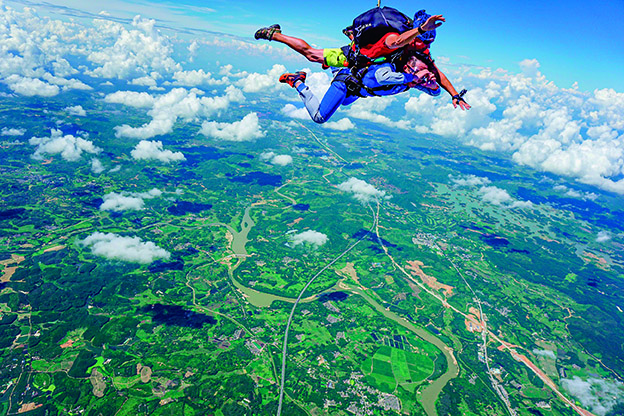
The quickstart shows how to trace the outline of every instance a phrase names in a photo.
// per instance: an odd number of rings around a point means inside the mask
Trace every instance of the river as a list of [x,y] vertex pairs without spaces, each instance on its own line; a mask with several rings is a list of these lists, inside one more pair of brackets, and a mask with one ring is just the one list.
[[[376,310],[384,316],[411,331],[424,340],[436,346],[446,358],[447,364],[447,371],[438,378],[418,390],[418,399],[428,416],[437,416],[436,405],[437,400],[444,386],[452,379],[458,376],[459,368],[452,349],[434,335],[424,329],[415,326],[410,322],[395,313],[388,310],[374,300],[360,289],[342,283],[339,287],[343,290],[347,290],[362,297]],[[229,269],[229,275],[233,284],[242,292],[250,303],[257,307],[269,307],[275,301],[282,301],[290,303],[294,303],[296,299],[264,293],[245,286],[234,277],[234,271],[248,254],[245,247],[249,240],[247,236],[255,224],[250,215],[251,206],[244,211],[240,232],[224,224],[233,235],[232,249],[235,255],[239,258],[239,262],[233,267]],[[311,302],[316,296],[311,296],[299,302]]]

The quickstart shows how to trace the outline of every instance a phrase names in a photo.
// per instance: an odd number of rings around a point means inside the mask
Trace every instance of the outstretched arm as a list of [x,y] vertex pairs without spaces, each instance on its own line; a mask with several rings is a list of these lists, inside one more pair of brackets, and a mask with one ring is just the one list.
[[[435,64],[432,63],[434,71],[433,71],[440,86],[444,89],[453,97],[458,96],[458,93],[450,81],[443,72],[440,71]],[[458,106],[463,110],[467,110],[471,108],[469,104],[461,98],[460,99],[454,98],[452,100],[454,108]]]
[[425,32],[433,30],[440,26],[445,20],[442,15],[435,15],[428,18],[424,24],[416,28],[407,31],[401,34],[392,34],[387,37],[385,43],[388,48],[395,49],[405,46],[411,42],[417,36],[425,33]]

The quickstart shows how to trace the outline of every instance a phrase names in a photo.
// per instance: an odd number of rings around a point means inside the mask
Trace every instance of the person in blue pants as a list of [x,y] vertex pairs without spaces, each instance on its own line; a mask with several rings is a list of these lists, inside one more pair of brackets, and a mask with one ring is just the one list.
[[359,82],[348,68],[336,70],[334,78],[328,90],[321,100],[305,85],[306,73],[301,71],[294,73],[287,73],[282,75],[278,81],[289,85],[297,90],[310,116],[314,122],[321,124],[329,120],[341,105],[350,105],[361,97],[384,96],[397,94],[406,91],[419,80],[414,75],[397,71],[393,63],[383,63],[369,66]]

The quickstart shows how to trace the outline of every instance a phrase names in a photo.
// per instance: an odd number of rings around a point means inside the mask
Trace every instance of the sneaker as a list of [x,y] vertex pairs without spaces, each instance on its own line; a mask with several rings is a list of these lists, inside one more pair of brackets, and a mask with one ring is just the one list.
[[295,83],[298,81],[305,82],[306,78],[306,73],[302,71],[299,71],[295,73],[285,73],[280,76],[279,81],[279,82],[284,83],[286,83],[292,87],[295,88]]
[[275,24],[268,27],[261,28],[257,30],[254,36],[256,40],[263,39],[268,40],[270,41],[275,33],[281,33],[281,28],[279,24]]

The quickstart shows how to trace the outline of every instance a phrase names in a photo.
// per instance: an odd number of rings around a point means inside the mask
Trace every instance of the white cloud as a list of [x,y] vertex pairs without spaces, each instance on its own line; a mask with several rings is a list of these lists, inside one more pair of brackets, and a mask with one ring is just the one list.
[[394,128],[407,129],[411,128],[411,122],[407,120],[403,120],[395,121],[386,115],[379,113],[384,113],[389,106],[396,100],[396,97],[390,96],[385,96],[383,97],[375,97],[364,99],[360,99],[343,110],[351,117],[385,125]]
[[337,121],[328,121],[321,125],[325,128],[326,128],[339,131],[345,131],[353,129],[355,126],[353,122],[348,118],[344,118]]
[[584,192],[578,191],[574,189],[571,189],[564,185],[557,185],[552,189],[559,192],[565,192],[565,195],[573,198],[577,198],[585,200],[596,200],[598,197],[598,195],[594,193]]
[[305,120],[309,120],[310,116],[308,112],[304,106],[299,108],[292,104],[286,104],[281,110],[282,113],[287,116],[293,118]]
[[237,81],[235,85],[242,88],[243,91],[250,93],[264,92],[277,89],[281,85],[278,80],[281,74],[286,72],[286,68],[280,64],[275,64],[266,74],[252,73]]
[[485,177],[478,177],[474,175],[466,175],[466,176],[458,178],[451,177],[451,179],[456,186],[474,186],[485,185],[490,183],[489,179]]
[[348,180],[338,185],[337,188],[342,191],[349,192],[354,194],[354,198],[363,203],[367,203],[380,198],[384,198],[387,192],[378,190],[372,185],[362,180],[358,179],[354,177],[350,177]]
[[71,115],[83,117],[86,116],[86,111],[79,105],[76,106],[68,107],[67,106],[64,110],[68,112]]
[[142,198],[133,196],[125,195],[118,193],[112,192],[103,196],[103,202],[99,209],[102,211],[111,211],[120,212],[128,210],[142,210],[144,207],[144,202]]
[[231,123],[224,123],[209,121],[204,122],[200,131],[200,133],[206,136],[224,140],[242,142],[262,137],[266,134],[260,129],[259,120],[257,114],[254,112],[246,115],[242,120]]
[[567,89],[559,88],[539,72],[539,62],[533,59],[526,59],[520,63],[521,73],[515,74],[499,69],[482,68],[479,73],[469,67],[449,72],[454,84],[468,87],[469,91],[465,98],[472,107],[468,112],[454,109],[447,99],[436,98],[425,95],[412,96],[405,105],[407,120],[411,121],[415,131],[422,133],[431,133],[457,139],[486,151],[499,151],[512,156],[514,161],[537,169],[575,178],[584,183],[593,185],[609,191],[624,194],[624,180],[620,179],[624,172],[624,94],[610,89],[600,89],[587,94],[575,88]]
[[157,259],[163,259],[168,260],[171,256],[169,252],[164,249],[157,246],[152,242],[144,242],[138,237],[125,237],[111,233],[104,233],[96,232],[80,242],[83,246],[91,247],[91,251],[95,255],[104,257],[108,259],[145,264],[148,264]]
[[308,243],[318,247],[324,244],[328,241],[328,237],[324,234],[317,231],[312,230],[309,230],[293,235],[289,238],[294,246],[299,245],[304,243]]
[[293,160],[292,156],[288,155],[276,155],[276,156],[272,158],[271,163],[275,165],[281,166],[285,166],[291,164]]
[[578,399],[583,407],[591,409],[592,412],[599,416],[605,416],[616,404],[624,401],[624,384],[614,381],[595,378],[591,378],[584,380],[575,375],[572,379],[562,379],[561,382],[564,388],[572,395]]
[[42,77],[43,79],[51,84],[62,87],[62,90],[69,90],[73,89],[80,90],[91,90],[93,88],[76,79],[66,79],[62,77],[53,76],[49,73],[44,73]]
[[11,75],[3,80],[11,90],[21,95],[28,96],[35,96],[50,97],[58,95],[61,89],[57,86],[46,83],[37,78],[28,78],[17,75]]
[[178,71],[173,74],[174,85],[185,86],[215,85],[221,85],[225,84],[229,81],[227,77],[223,77],[220,79],[215,79],[210,72],[206,72],[202,69],[197,70],[183,71]]
[[451,175],[449,175],[455,187],[479,187],[478,192],[479,197],[485,202],[495,205],[501,206],[505,208],[510,208],[531,209],[535,205],[530,201],[519,201],[510,196],[506,190],[493,186],[489,186],[491,181],[485,177],[480,177],[473,175],[464,175],[466,176],[456,178]]
[[281,166],[285,166],[292,163],[293,159],[291,155],[278,155],[273,152],[265,152],[260,155],[260,159],[264,161],[268,161],[275,165]]
[[98,174],[102,173],[105,169],[103,165],[99,159],[95,158],[94,157],[91,161],[91,170],[94,174]]
[[145,92],[122,91],[118,91],[108,95],[103,99],[109,103],[123,104],[129,106],[137,108],[151,108],[154,104],[155,98],[149,94]]
[[493,186],[483,186],[477,191],[484,202],[509,208],[529,209],[533,207],[533,203],[529,201],[518,201],[511,197],[506,190]]
[[157,81],[153,78],[149,76],[143,76],[145,77],[141,77],[133,79],[130,83],[132,85],[151,87],[156,87],[157,85]]
[[24,129],[10,128],[4,127],[0,132],[1,137],[2,136],[23,136],[26,132],[26,130]]
[[189,45],[187,49],[189,53],[189,57],[188,58],[189,62],[193,62],[196,55],[198,48],[199,50],[199,45],[197,41],[198,40],[193,40]]
[[131,24],[133,28],[128,30],[121,24],[107,20],[97,20],[93,21],[94,29],[90,33],[96,36],[96,39],[107,39],[105,46],[93,50],[87,55],[87,59],[96,66],[94,69],[85,71],[88,76],[123,79],[144,77],[152,72],[164,74],[171,74],[181,69],[180,64],[176,63],[171,56],[173,52],[173,48],[171,42],[154,28],[155,21],[146,19],[136,16]]
[[169,150],[163,150],[163,145],[161,141],[151,141],[141,140],[131,152],[131,156],[135,159],[140,160],[158,160],[165,163],[169,163],[175,161],[181,161],[186,160],[182,152],[173,152]]
[[519,63],[524,75],[528,77],[532,77],[532,78],[536,77],[540,74],[538,70],[540,66],[539,62],[535,59],[525,59]]
[[510,203],[514,200],[506,191],[500,188],[493,186],[484,186],[479,189],[479,193],[484,201],[496,205],[501,205],[506,203]]
[[154,187],[152,190],[144,193],[119,193],[111,192],[103,196],[103,202],[99,209],[103,211],[114,211],[119,212],[129,210],[142,210],[144,207],[144,199],[150,199],[161,196],[163,192]]
[[596,242],[601,243],[611,240],[611,234],[607,231],[600,231],[597,236],[596,241]]
[[154,97],[146,93],[139,93],[126,91],[113,93],[105,97],[105,101],[112,103],[120,103],[139,108],[151,108],[147,114],[153,118],[150,122],[140,127],[125,125],[115,127],[116,136],[140,139],[146,139],[171,132],[176,121],[180,118],[187,122],[195,121],[202,116],[207,116],[227,108],[231,102],[242,101],[244,98],[241,91],[230,85],[225,91],[225,95],[213,97],[199,97],[200,91],[192,89],[176,88],[167,93]]
[[221,75],[228,77],[242,78],[248,76],[246,75],[250,75],[245,71],[242,71],[234,72],[234,68],[232,64],[226,64],[221,67],[219,73]]
[[40,138],[38,137],[33,137],[28,141],[32,145],[36,145],[37,147],[32,157],[41,160],[45,154],[61,154],[62,158],[68,161],[76,161],[80,159],[83,153],[96,154],[102,150],[95,146],[92,142],[81,137],[75,137],[72,135],[65,135],[59,130],[52,130],[51,137]]

